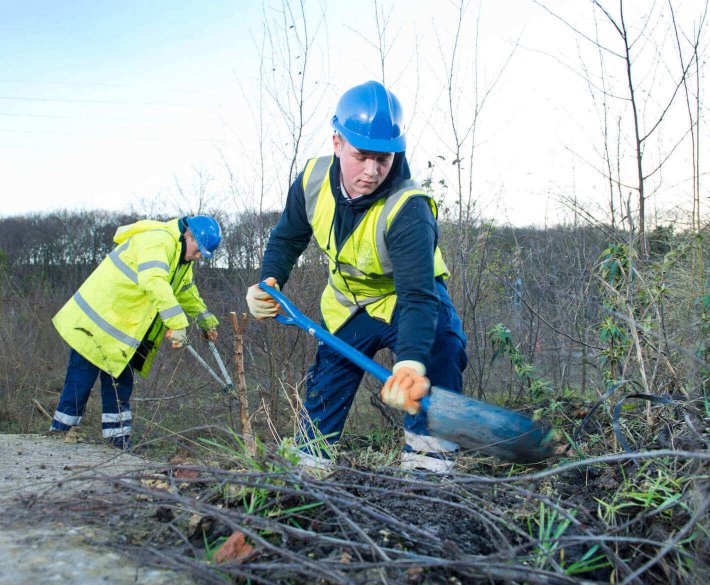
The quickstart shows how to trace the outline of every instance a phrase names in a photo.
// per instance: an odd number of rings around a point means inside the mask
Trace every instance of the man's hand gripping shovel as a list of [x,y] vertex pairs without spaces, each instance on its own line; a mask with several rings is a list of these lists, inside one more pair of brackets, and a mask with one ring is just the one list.
[[[207,343],[222,374],[222,379],[214,370],[188,342],[181,346],[173,344],[173,347],[184,347],[191,353],[207,372],[221,387],[223,392],[231,392],[234,388],[234,384],[216,347],[213,341],[207,339]],[[170,329],[165,336],[170,340]]]
[[[421,407],[427,414],[429,433],[434,436],[455,442],[463,446],[516,463],[535,463],[556,455],[556,432],[549,427],[541,424],[524,414],[499,407],[437,387],[432,387],[428,395],[421,399]],[[392,373],[305,316],[279,291],[263,282],[258,286],[273,297],[284,313],[276,316],[276,320],[285,325],[296,325],[384,383]]]

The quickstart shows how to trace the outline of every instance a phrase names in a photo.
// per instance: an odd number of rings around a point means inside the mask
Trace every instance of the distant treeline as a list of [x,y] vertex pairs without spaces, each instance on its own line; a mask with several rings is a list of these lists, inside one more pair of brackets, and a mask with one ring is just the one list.
[[[611,244],[625,243],[629,236],[602,226],[560,226],[546,229],[498,227],[478,222],[467,223],[443,220],[440,224],[440,244],[451,276],[447,285],[461,315],[468,340],[469,367],[466,373],[468,392],[479,397],[494,393],[512,400],[523,397],[532,378],[520,374],[520,367],[510,368],[492,345],[491,329],[499,324],[510,330],[512,342],[529,364],[535,365],[535,376],[549,379],[556,388],[571,385],[585,389],[600,382],[599,326],[607,314],[598,275],[600,254]],[[41,320],[44,324],[112,248],[116,228],[142,218],[137,215],[102,211],[38,214],[0,219],[0,274],[3,278],[2,295],[5,306],[23,307],[23,299],[33,298],[47,309]],[[220,251],[212,261],[202,263],[196,272],[197,283],[208,305],[228,328],[228,313],[246,313],[245,289],[257,280],[261,256],[269,234],[279,215],[272,213],[218,214],[224,235]],[[275,409],[284,380],[295,385],[304,377],[312,356],[312,344],[295,344],[297,332],[254,325],[247,332],[246,343],[252,372]],[[318,318],[319,297],[328,277],[322,254],[311,245],[288,281],[287,292],[311,317]],[[668,227],[653,232],[653,256],[648,262],[661,258],[682,235],[676,237]]]
[[[55,213],[27,215],[0,219],[0,263],[15,272],[16,276],[39,275],[49,284],[66,284],[68,279],[75,284],[86,276],[114,246],[113,237],[118,226],[129,224],[145,217],[134,214],[103,211],[87,211],[75,212],[63,211]],[[218,257],[211,263],[211,267],[230,269],[257,269],[259,264],[261,247],[278,216],[273,213],[258,217],[252,213],[235,220],[220,218],[224,234]],[[149,218],[163,221],[174,219],[169,216]]]
[[[57,267],[97,265],[114,246],[113,236],[117,227],[145,218],[137,214],[131,214],[96,210],[75,212],[67,211],[0,218],[0,260],[5,266],[16,267],[22,266]],[[624,234],[589,227],[521,228],[508,227],[493,229],[488,225],[462,225],[458,222],[440,222],[440,238],[442,247],[451,247],[455,254],[461,251],[460,243],[481,237],[492,238],[506,250],[529,248],[536,241],[567,242],[571,233],[585,233],[584,239],[588,244],[593,242],[600,249],[612,240],[624,240]],[[257,269],[268,234],[278,220],[278,213],[270,212],[265,214],[247,213],[232,219],[223,214],[219,217],[225,237],[213,265],[221,268],[244,269]],[[671,228],[657,228],[652,236],[653,253],[665,253],[669,248],[672,232]],[[165,216],[150,218],[166,222],[173,217]]]

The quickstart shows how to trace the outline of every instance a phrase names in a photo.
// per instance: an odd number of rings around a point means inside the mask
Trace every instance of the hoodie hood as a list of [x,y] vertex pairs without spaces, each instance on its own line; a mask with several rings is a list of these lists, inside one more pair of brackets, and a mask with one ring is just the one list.
[[133,236],[137,234],[158,229],[162,229],[170,234],[180,246],[180,263],[185,263],[184,259],[185,255],[186,245],[184,235],[186,228],[186,217],[165,222],[154,220],[140,220],[135,223],[118,227],[113,238],[116,244],[121,244],[125,242]]
[[140,220],[135,223],[118,227],[113,238],[115,243],[119,244],[124,242],[136,234],[151,230],[160,229],[164,230],[170,233],[175,239],[179,239],[179,235],[178,227],[174,220],[170,222],[165,222],[153,220]]

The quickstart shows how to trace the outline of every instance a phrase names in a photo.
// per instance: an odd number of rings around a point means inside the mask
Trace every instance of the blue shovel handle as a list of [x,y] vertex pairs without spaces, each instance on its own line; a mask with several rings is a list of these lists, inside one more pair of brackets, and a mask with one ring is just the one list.
[[[279,291],[263,282],[258,285],[262,290],[270,294],[280,305],[286,315],[280,314],[275,317],[277,321],[286,325],[295,325],[321,341],[383,383],[393,374],[389,370],[374,361],[358,350],[343,341],[301,313],[289,299]],[[422,409],[427,412],[429,404],[429,397],[425,396],[420,402]]]

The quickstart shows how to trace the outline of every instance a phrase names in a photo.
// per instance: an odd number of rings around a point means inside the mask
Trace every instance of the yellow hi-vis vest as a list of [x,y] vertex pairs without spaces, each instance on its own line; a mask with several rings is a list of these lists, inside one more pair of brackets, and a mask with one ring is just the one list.
[[86,359],[115,378],[121,374],[145,339],[148,351],[139,373],[146,377],[167,328],[176,329],[188,327],[188,314],[204,329],[215,327],[219,322],[207,309],[193,281],[192,263],[180,263],[181,246],[178,219],[167,222],[144,220],[117,229],[114,239],[118,246],[114,248],[53,318],[54,326],[67,343]]
[[[303,176],[303,186],[307,216],[317,243],[329,259],[329,281],[321,297],[321,314],[329,331],[334,332],[344,325],[359,308],[364,307],[371,316],[390,323],[396,303],[396,298],[392,264],[385,241],[386,234],[392,222],[405,203],[412,197],[426,197],[436,218],[437,209],[433,198],[424,192],[415,180],[407,180],[385,198],[377,200],[362,216],[353,231],[337,250],[333,233],[334,225],[335,203],[330,183],[330,169],[334,160],[332,156],[312,159],[307,163]],[[434,276],[449,275],[438,246],[434,254]]]

